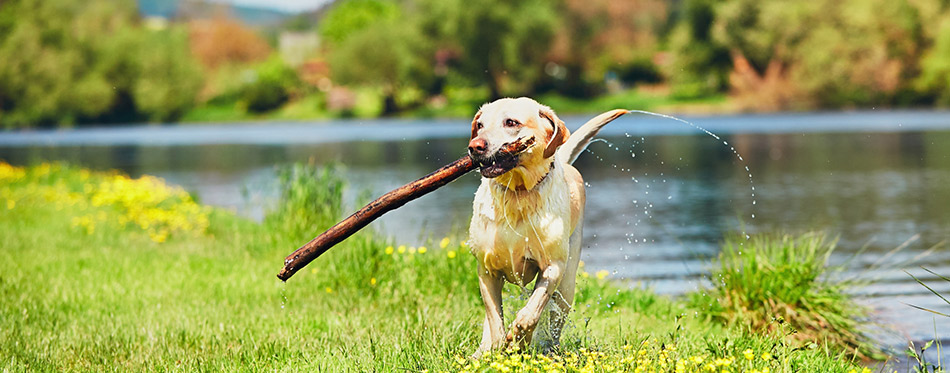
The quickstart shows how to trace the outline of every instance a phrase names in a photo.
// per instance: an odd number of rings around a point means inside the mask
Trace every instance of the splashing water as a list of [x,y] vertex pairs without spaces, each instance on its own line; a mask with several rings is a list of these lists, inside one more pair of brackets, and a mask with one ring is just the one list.
[[[710,131],[691,122],[669,115],[640,110],[626,110],[630,113],[638,113],[673,120],[690,126],[701,131],[717,140],[722,141],[722,144],[730,149],[744,168],[748,177],[751,194],[751,200],[752,210],[750,214],[751,219],[755,219],[754,207],[756,204],[756,192],[752,173],[750,168],[743,157],[728,141],[724,140],[718,135]],[[748,240],[751,236],[745,231],[744,224],[742,230],[742,235]]]
[[286,283],[282,282],[281,281],[280,288],[280,293],[282,298],[281,301],[281,306],[280,304],[281,309],[285,309],[285,307],[288,301],[288,299],[286,295]]

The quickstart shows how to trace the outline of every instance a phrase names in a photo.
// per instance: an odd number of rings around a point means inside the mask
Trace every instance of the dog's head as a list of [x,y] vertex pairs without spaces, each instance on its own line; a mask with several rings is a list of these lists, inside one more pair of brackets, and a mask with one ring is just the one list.
[[[551,109],[529,98],[524,97],[516,99],[505,98],[483,105],[473,119],[470,143],[468,147],[470,156],[479,166],[483,177],[494,178],[520,167],[529,173],[540,167],[541,175],[546,173],[556,149],[568,139],[570,134],[563,121],[559,119]],[[516,154],[503,152],[503,148],[506,144],[534,137],[534,144],[524,151]]]

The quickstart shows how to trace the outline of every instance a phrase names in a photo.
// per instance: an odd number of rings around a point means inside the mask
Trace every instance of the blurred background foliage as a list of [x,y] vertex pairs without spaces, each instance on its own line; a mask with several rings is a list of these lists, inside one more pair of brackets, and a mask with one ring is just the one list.
[[803,110],[868,107],[929,107],[950,105],[950,0],[816,0],[812,1],[696,0],[571,0],[510,2],[498,0],[338,0],[302,14],[257,11],[199,0],[4,0],[0,6],[0,126],[8,128],[114,123],[316,118],[383,115],[468,116],[477,105],[496,97],[530,95],[568,103],[571,110],[594,111],[603,103],[630,99],[677,110],[750,111]]

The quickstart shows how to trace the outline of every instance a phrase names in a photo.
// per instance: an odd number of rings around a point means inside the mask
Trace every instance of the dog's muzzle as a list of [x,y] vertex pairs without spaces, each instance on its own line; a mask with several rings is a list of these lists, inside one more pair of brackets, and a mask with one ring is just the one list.
[[534,141],[533,137],[521,138],[512,142],[504,144],[494,154],[488,155],[483,152],[469,151],[470,156],[479,168],[483,177],[492,178],[499,176],[518,166],[519,162],[519,156],[533,145]]

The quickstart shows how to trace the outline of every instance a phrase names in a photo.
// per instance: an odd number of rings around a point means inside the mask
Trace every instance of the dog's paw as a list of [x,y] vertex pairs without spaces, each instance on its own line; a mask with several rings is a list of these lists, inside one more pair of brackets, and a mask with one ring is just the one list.
[[523,346],[529,344],[537,323],[530,320],[525,320],[520,317],[518,317],[513,324],[506,336],[506,341],[509,346],[516,345]]

